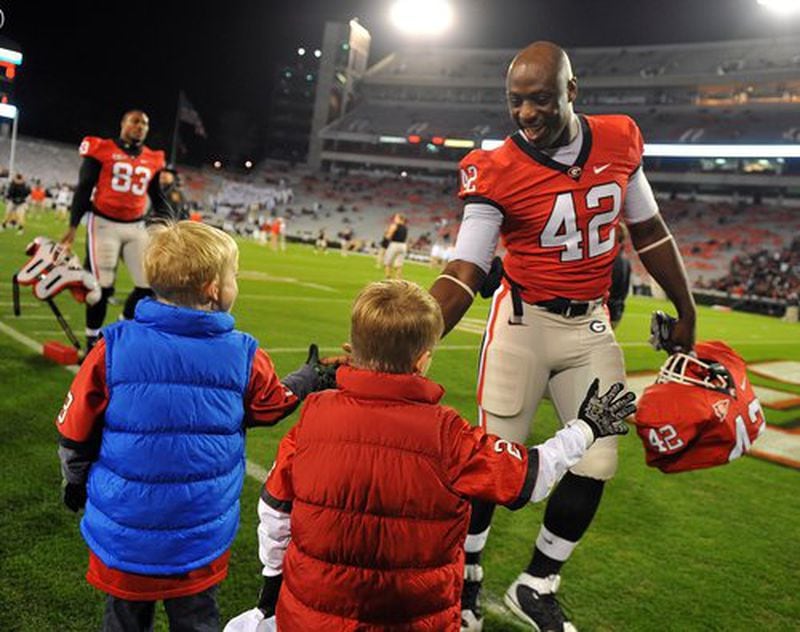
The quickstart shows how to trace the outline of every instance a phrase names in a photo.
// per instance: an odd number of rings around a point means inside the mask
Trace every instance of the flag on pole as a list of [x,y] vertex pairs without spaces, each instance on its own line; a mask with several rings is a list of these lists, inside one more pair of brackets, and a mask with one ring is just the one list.
[[208,137],[202,121],[197,111],[189,101],[183,91],[180,91],[179,96],[178,121],[186,123],[192,126],[195,134],[204,138]]

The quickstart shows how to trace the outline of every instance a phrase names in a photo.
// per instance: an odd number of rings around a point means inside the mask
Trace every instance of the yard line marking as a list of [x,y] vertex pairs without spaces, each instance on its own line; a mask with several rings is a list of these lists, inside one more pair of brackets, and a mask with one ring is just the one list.
[[309,302],[332,302],[351,303],[353,299],[336,297],[318,297],[292,296],[260,295],[238,294],[239,299],[255,300],[276,301]]
[[[38,301],[32,302],[21,301],[20,304],[21,308],[38,308],[42,306],[42,302]],[[13,307],[13,301],[0,301],[0,307]]]
[[6,324],[0,321],[0,331],[4,333],[8,336],[32,350],[37,353],[42,354],[43,346],[32,339]]
[[238,278],[242,280],[250,280],[270,282],[286,283],[333,293],[338,293],[337,289],[332,287],[311,282],[305,282],[293,277],[284,277],[274,276],[267,273],[255,270],[242,270],[238,272]]
[[[18,317],[13,315],[5,315],[1,317],[6,320],[11,319],[18,320],[16,319],[33,320],[48,320],[52,321],[55,317],[52,315],[30,315],[22,316]],[[68,314],[62,314],[66,320],[70,320],[71,316]]]
[[[264,350],[269,354],[296,353],[308,353],[308,347],[275,347],[263,346]],[[443,345],[435,347],[435,351],[457,351],[476,350],[480,347],[477,345]],[[342,354],[343,352],[340,345],[337,346],[319,346],[320,353],[331,353]]]

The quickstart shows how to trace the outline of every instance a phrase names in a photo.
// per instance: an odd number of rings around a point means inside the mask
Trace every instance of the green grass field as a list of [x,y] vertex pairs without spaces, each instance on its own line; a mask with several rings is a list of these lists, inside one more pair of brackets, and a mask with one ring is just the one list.
[[[633,432],[622,440],[619,474],[609,486],[595,522],[563,572],[561,598],[581,631],[800,630],[800,472],[748,456],[721,468],[669,476],[645,467],[641,442]],[[11,274],[25,261],[24,246],[37,233],[59,238],[66,227],[45,216],[31,219],[25,237],[6,230],[0,238],[0,340],[0,439],[3,457],[0,496],[0,631],[91,631],[100,627],[104,598],[83,580],[87,554],[77,528],[78,518],[62,506],[54,421],[73,374],[47,361],[6,334],[8,326],[36,341],[65,340],[48,309],[24,287],[22,318],[12,316],[10,284]],[[279,255],[255,244],[241,242],[240,296],[233,311],[239,328],[254,334],[271,355],[280,374],[298,367],[311,340],[332,353],[347,339],[350,301],[364,284],[381,276],[372,259],[360,256],[314,255],[309,247],[293,246]],[[699,339],[725,339],[749,361],[764,359],[800,360],[800,327],[765,317],[700,309]],[[490,601],[499,605],[503,591],[528,561],[545,505],[536,505],[514,513],[498,510],[484,560]],[[256,500],[261,482],[249,477],[244,488],[242,525],[233,550],[230,574],[219,593],[224,618],[254,606],[260,582],[256,537]],[[474,390],[480,335],[456,330],[443,342],[429,375],[447,388],[446,403],[475,419]],[[631,298],[618,336],[623,345],[629,372],[657,368],[663,358],[645,345],[650,311],[669,306],[652,300]],[[295,415],[274,428],[253,430],[248,436],[248,459],[268,469],[280,438],[296,420]],[[542,441],[556,429],[554,411],[547,401],[538,412],[531,442]],[[64,294],[57,300],[77,333],[82,334],[84,309]],[[499,606],[488,613],[485,631],[520,630]],[[406,265],[406,277],[428,286],[436,274],[422,265]],[[800,416],[799,409],[766,413],[769,423],[787,424]],[[477,300],[468,317],[483,320],[489,302]],[[126,273],[121,272],[117,295],[122,301],[131,287]],[[165,618],[160,613],[156,630],[166,630]],[[108,319],[116,318],[121,308],[112,306]]]

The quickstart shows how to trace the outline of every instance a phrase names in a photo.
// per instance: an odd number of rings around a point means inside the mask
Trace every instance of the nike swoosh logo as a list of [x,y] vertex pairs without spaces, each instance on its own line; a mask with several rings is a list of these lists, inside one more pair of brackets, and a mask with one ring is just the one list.
[[607,164],[599,166],[593,166],[594,174],[599,174],[601,173],[609,167],[611,166],[611,163],[607,163]]

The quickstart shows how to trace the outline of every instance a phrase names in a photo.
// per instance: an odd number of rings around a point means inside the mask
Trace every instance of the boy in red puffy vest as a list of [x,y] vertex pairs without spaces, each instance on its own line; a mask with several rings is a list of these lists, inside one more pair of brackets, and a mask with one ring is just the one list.
[[634,411],[632,392],[620,397],[621,383],[599,397],[595,380],[577,418],[543,444],[532,448],[503,440],[467,423],[455,410],[438,404],[445,390],[425,377],[435,345],[444,328],[437,302],[419,286],[406,281],[386,281],[368,285],[355,300],[351,321],[352,360],[337,372],[338,388],[308,396],[298,424],[284,437],[259,502],[259,544],[265,582],[258,607],[229,622],[227,630],[244,630],[271,616],[280,631],[337,630],[459,630],[464,563],[464,548],[472,496],[517,509],[542,498],[598,437],[628,432],[623,419]]

